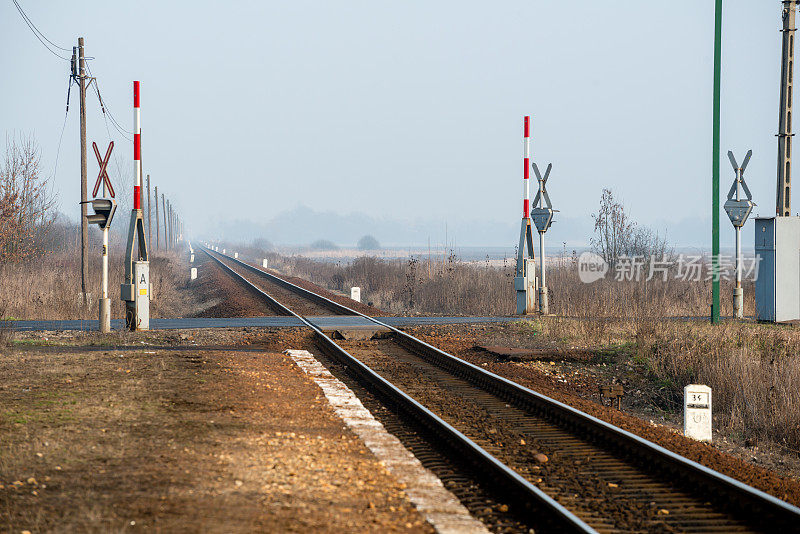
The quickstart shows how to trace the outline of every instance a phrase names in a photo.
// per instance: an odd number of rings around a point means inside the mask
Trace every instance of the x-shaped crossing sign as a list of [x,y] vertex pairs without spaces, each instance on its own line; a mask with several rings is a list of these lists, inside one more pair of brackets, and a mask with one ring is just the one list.
[[[747,153],[741,166],[738,165],[732,151],[728,151],[728,156],[736,175],[736,177],[728,193],[724,208],[732,223],[736,227],[742,227],[745,223],[755,205],[752,201],[752,195],[747,185],[744,180],[743,175],[752,155],[752,149]],[[742,188],[747,198],[741,200],[738,188],[740,183]]]
[[111,197],[116,197],[107,172],[107,167],[114,144],[114,142],[110,141],[105,157],[106,158],[102,158],[95,142],[92,143],[93,148],[100,168],[99,174],[92,193],[92,197],[96,197],[102,181],[104,182]]
[[544,176],[542,176],[536,163],[534,162],[532,166],[537,179],[541,184],[540,190],[537,193],[532,205],[535,206],[540,202],[540,198],[543,194],[544,202],[546,203],[546,207],[552,209],[551,201],[545,187],[551,171],[552,169],[552,163],[548,164]]
[[748,200],[752,200],[752,195],[747,185],[744,180],[743,175],[746,168],[752,155],[752,150],[749,150],[746,155],[741,167],[739,167],[732,151],[728,151],[728,156],[736,175],[736,179],[729,191],[727,198],[729,200],[733,200],[736,192],[737,181],[741,184],[742,188],[746,195]]
[[550,199],[545,186],[552,169],[552,164],[548,164],[544,176],[542,176],[536,163],[532,163],[533,170],[540,185],[539,189],[533,202],[534,207],[531,211],[531,217],[540,234],[544,232],[551,226],[554,212]]

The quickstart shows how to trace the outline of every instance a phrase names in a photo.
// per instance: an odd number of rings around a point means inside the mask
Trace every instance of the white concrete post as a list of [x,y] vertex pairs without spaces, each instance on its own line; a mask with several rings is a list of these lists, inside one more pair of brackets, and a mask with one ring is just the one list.
[[262,258],[262,266],[263,268],[267,268],[268,266],[268,261],[265,257],[263,260]]
[[360,287],[351,287],[350,298],[355,301],[360,302],[361,302],[361,296]]
[[195,280],[197,277],[197,268],[193,267],[192,266],[190,273],[190,278],[191,280]]
[[710,387],[705,385],[691,384],[684,387],[684,436],[701,441],[712,441],[712,391]]
[[190,263],[194,263],[195,256],[196,255],[192,254],[190,256]]
[[[102,276],[101,297],[99,303],[99,328],[100,332],[107,333],[111,332],[111,317],[110,300],[108,296],[108,252],[109,230],[107,226],[102,231],[103,240],[102,249]],[[105,190],[105,182],[103,186]]]
[[234,258],[237,259],[238,259],[238,252],[235,252],[234,254]]

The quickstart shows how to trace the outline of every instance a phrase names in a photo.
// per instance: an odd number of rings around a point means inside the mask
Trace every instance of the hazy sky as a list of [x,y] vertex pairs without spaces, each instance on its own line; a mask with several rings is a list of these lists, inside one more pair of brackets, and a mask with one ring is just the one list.
[[[713,0],[637,1],[382,2],[267,2],[68,2],[19,0],[31,19],[53,42],[68,49],[83,35],[105,102],[126,130],[132,128],[131,80],[141,80],[144,171],[172,197],[195,232],[210,232],[215,222],[233,217],[266,220],[301,203],[319,210],[365,213],[386,218],[448,220],[451,226],[470,218],[518,222],[521,210],[522,115],[533,115],[533,159],[555,164],[549,187],[554,206],[569,217],[587,217],[596,208],[602,187],[611,187],[643,223],[710,215]],[[774,214],[780,37],[779,1],[726,0],[724,17],[722,120],[722,198],[734,177],[724,153],[731,147],[740,159],[749,147],[755,154],[745,176],[762,214]],[[0,129],[34,134],[41,145],[45,168],[52,172],[64,115],[69,63],[52,56],[26,27],[10,0],[0,3]],[[76,215],[79,198],[78,98],[74,90],[55,180],[63,212]],[[109,139],[96,99],[88,97],[89,139],[105,147]],[[133,145],[111,129],[117,152],[131,162]],[[90,187],[98,168],[90,152]]]

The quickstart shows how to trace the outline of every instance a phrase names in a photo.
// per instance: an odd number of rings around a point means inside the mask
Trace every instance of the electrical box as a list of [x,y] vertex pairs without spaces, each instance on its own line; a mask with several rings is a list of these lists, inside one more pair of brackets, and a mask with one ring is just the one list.
[[133,261],[133,284],[121,284],[121,294],[126,306],[126,327],[132,330],[149,330],[150,279],[148,261]]
[[536,310],[536,297],[538,290],[538,278],[536,274],[536,260],[528,258],[526,261],[526,271],[525,273],[527,294],[526,307],[526,313],[534,313]]
[[755,218],[755,249],[756,259],[759,263],[755,285],[757,319],[761,321],[782,322],[800,319],[800,217],[786,217]]
[[517,314],[527,314],[534,313],[536,309],[536,305],[535,300],[538,287],[538,278],[536,275],[536,262],[532,259],[526,259],[524,265],[524,276],[514,278],[514,287],[516,291],[517,301]]
[[134,264],[134,277],[136,289],[135,299],[136,307],[137,330],[149,330],[149,307],[150,297],[149,292],[150,286],[149,261],[136,261]]

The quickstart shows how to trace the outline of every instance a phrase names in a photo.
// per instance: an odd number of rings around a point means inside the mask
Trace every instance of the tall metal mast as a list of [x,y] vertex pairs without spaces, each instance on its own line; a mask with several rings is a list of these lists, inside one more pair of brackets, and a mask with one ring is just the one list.
[[795,19],[797,4],[797,0],[782,0],[782,55],[778,145],[778,161],[776,207],[776,216],[790,216],[791,212],[791,136],[792,101],[794,41],[795,29]]

